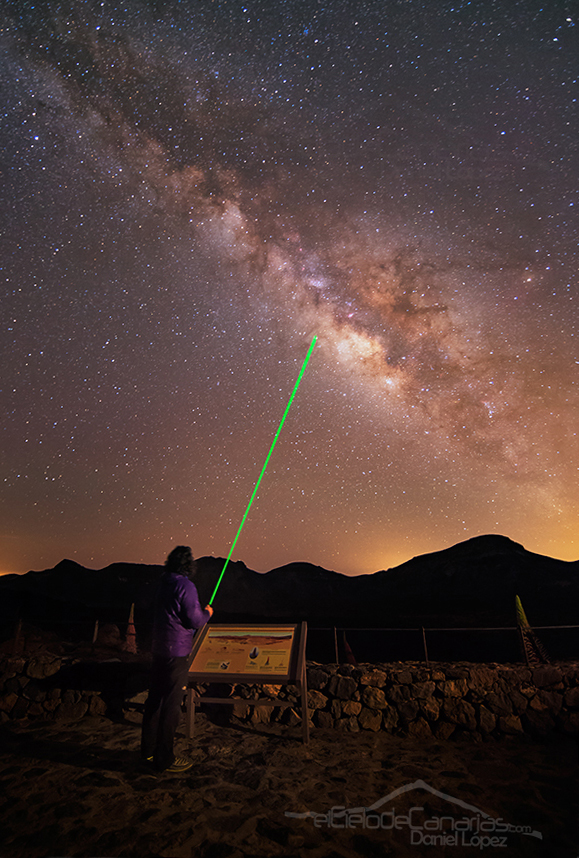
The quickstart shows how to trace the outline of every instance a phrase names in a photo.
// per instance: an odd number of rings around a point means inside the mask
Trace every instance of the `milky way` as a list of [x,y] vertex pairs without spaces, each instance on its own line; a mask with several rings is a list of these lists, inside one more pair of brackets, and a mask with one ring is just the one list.
[[578,473],[577,224],[579,168],[577,102],[579,47],[572,4],[527,2],[313,2],[89,2],[6,3],[1,17],[2,147],[1,220],[3,471],[0,571],[47,568],[66,556],[96,568],[118,560],[160,562],[174,542],[190,543],[196,555],[227,555],[311,339],[319,339],[233,557],[260,571],[301,559],[349,574],[371,572],[484,532],[504,533],[534,551],[572,560],[579,555],[576,488]]

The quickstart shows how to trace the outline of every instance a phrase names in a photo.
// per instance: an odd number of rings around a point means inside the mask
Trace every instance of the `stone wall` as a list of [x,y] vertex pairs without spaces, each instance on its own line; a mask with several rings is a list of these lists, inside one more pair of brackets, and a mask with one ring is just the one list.
[[145,664],[135,661],[122,661],[118,658],[112,658],[105,662],[90,662],[82,659],[62,657],[44,652],[37,655],[9,657],[5,656],[0,659],[0,722],[26,718],[35,719],[77,720],[87,715],[106,715],[110,717],[123,717],[126,713],[130,719],[135,708],[132,702],[135,698],[145,699],[147,695],[148,668]]
[[[385,731],[399,735],[446,738],[468,734],[476,741],[491,736],[524,734],[545,735],[553,731],[575,734],[579,733],[579,664],[537,667],[533,669],[518,665],[457,663],[426,666],[422,663],[399,662],[392,664],[352,666],[308,664],[308,704],[312,726],[356,732],[362,730]],[[263,686],[225,686],[229,695],[241,698],[234,705],[234,718],[255,723],[274,721],[296,724],[300,721],[300,698],[297,686],[267,685]],[[276,706],[276,700],[295,702],[295,707],[283,708]],[[251,700],[271,699],[271,705],[256,707]]]
[[[445,739],[468,734],[477,741],[492,736],[526,734],[542,736],[554,731],[575,735],[579,733],[579,662],[532,668],[520,665],[456,663],[426,665],[418,662],[399,662],[392,664],[350,666],[308,664],[308,702],[312,727],[350,731],[385,731],[399,735]],[[90,714],[127,718],[138,723],[147,694],[148,667],[145,663],[112,661],[100,663],[64,659],[47,653],[29,657],[4,657],[0,664],[0,721],[25,718],[74,720]],[[300,722],[300,694],[295,685],[221,685],[198,687],[198,691],[231,699],[232,718],[245,723],[279,722],[293,726]],[[257,699],[272,701],[266,706],[255,706]],[[293,704],[282,708],[281,701]]]

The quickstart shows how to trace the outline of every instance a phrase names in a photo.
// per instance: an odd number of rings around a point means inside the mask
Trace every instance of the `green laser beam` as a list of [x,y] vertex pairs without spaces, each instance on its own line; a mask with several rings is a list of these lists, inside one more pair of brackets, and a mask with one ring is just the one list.
[[314,336],[305,359],[302,366],[288,403],[281,421],[279,425],[273,441],[247,507],[244,514],[240,525],[212,595],[209,601],[209,605],[212,605],[214,599],[244,524],[252,504],[274,448],[288,413],[301,380],[314,348],[318,336]]

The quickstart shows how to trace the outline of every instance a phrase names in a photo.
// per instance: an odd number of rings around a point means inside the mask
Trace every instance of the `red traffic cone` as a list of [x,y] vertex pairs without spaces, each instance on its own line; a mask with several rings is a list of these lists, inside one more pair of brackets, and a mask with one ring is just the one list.
[[346,638],[345,631],[343,634],[344,647],[346,658],[346,664],[359,665],[348,642]]

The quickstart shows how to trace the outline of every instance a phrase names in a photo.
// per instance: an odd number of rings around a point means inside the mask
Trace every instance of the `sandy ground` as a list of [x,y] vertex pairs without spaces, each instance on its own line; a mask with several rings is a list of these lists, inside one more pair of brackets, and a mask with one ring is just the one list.
[[[70,724],[12,722],[0,729],[0,855],[4,858],[33,858],[39,856],[200,856],[204,858],[292,856],[332,857],[337,856],[459,856],[488,855],[578,858],[577,824],[579,801],[577,740],[560,736],[544,742],[515,739],[476,744],[465,740],[428,742],[364,732],[353,734],[313,729],[310,746],[302,745],[300,728],[222,725],[199,715],[194,740],[189,748],[182,728],[178,735],[178,752],[188,752],[196,766],[184,775],[155,774],[139,761],[140,725],[94,717]],[[340,810],[374,806],[374,813],[340,814]],[[476,832],[476,820],[485,820],[486,830]],[[530,832],[503,829],[508,824]]]

